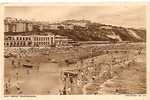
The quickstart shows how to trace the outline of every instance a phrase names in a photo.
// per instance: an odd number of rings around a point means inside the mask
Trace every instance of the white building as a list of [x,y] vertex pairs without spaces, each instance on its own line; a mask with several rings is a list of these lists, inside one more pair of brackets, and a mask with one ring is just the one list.
[[63,36],[50,34],[48,35],[29,35],[25,36],[21,35],[10,35],[4,36],[4,41],[5,39],[4,43],[5,47],[49,47],[54,46],[58,47],[60,46],[64,46],[68,45],[68,43],[70,39],[67,38],[69,37]]
[[57,47],[60,46],[64,46],[68,45],[68,41],[69,41],[68,37],[65,36],[55,35],[55,44]]
[[5,47],[48,47],[52,45],[54,45],[54,35],[32,35],[24,36],[20,35],[16,35],[14,36],[6,36],[4,37],[5,41],[4,43]]

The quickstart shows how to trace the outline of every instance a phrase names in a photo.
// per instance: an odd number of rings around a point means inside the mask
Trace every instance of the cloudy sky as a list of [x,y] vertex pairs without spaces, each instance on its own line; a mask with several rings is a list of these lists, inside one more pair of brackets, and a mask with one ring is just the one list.
[[32,20],[31,19],[42,21],[56,22],[65,20],[66,19],[83,19],[90,20],[93,22],[97,22],[106,24],[110,24],[120,26],[130,27],[139,28],[143,28],[146,26],[145,19],[145,6],[143,5],[124,4],[123,4],[115,4],[111,5],[97,5],[93,6],[89,5],[65,5],[67,6],[62,5],[58,5],[40,6],[7,6],[5,9],[5,17],[14,17],[26,19]]

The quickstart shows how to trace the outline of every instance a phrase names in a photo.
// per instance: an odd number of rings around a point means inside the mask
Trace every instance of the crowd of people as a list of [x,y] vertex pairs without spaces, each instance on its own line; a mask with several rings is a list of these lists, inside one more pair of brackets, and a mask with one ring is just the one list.
[[[113,77],[113,75],[118,73],[116,68],[115,70],[115,66],[117,65],[122,66],[127,63],[125,62],[133,62],[133,55],[131,55],[131,53],[132,51],[134,55],[135,54],[135,50],[137,51],[136,55],[138,55],[142,53],[143,47],[141,46],[137,46],[133,44],[118,44],[114,45],[108,44],[109,45],[93,46],[81,46],[77,47],[53,48],[10,48],[12,49],[5,48],[5,55],[9,55],[10,54],[15,55],[13,60],[9,60],[13,62],[10,63],[15,66],[15,63],[18,62],[18,66],[20,65],[18,61],[20,58],[25,59],[23,58],[36,56],[38,55],[47,56],[51,59],[55,58],[54,59],[62,61],[70,60],[74,60],[75,62],[73,65],[77,68],[70,71],[74,72],[63,77],[64,84],[65,84],[63,89],[61,91],[60,89],[60,94],[73,94],[74,90],[72,89],[75,87],[81,87],[86,84],[90,82],[94,82],[98,80],[103,80],[103,81]],[[7,80],[5,86],[5,90],[7,94],[9,94],[10,82],[10,80]],[[18,92],[16,93],[21,94],[22,92],[19,86],[19,82],[18,84],[17,82],[15,86]],[[107,58],[104,57],[104,59],[100,61],[97,61],[97,60],[100,55],[106,55],[109,57]],[[16,77],[17,79],[18,75],[16,72]],[[118,56],[119,52],[120,54],[120,56]],[[27,73],[30,73],[28,70]],[[6,58],[4,59],[8,59],[10,58]],[[85,60],[88,59],[87,61]],[[116,67],[119,68],[121,67]],[[130,55],[129,53],[130,51]]]
[[[67,79],[64,75],[65,85],[62,91],[66,91],[65,92],[64,96],[66,94],[71,95],[69,94],[74,94],[74,87],[81,87],[78,89],[84,88],[85,85],[89,83],[95,83],[105,81],[114,77],[120,73],[122,72],[125,67],[129,67],[131,63],[135,63],[135,60],[136,56],[140,55],[143,49],[139,48],[138,47],[137,52],[128,51],[124,51],[112,52],[111,51],[104,54],[108,54],[106,59],[104,60],[106,61],[99,61],[98,64],[96,60],[99,58],[97,56],[93,56],[90,58],[88,58],[88,61],[84,61],[80,60],[80,64],[73,65],[78,69],[76,69],[70,70],[75,73],[75,77],[69,76],[68,74]],[[98,90],[96,93],[92,93],[94,94],[98,94]],[[70,91],[67,90],[69,89]],[[67,86],[66,84],[67,82]]]

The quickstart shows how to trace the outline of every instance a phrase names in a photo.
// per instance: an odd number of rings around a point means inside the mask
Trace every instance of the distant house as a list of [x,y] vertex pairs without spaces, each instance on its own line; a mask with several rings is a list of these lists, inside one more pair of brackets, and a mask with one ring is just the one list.
[[90,23],[90,21],[84,20],[67,20],[63,22],[63,23],[76,26],[85,27],[86,27],[87,23]]
[[63,24],[61,25],[65,28],[63,29],[72,29],[70,30],[74,29],[74,25],[72,24]]
[[65,36],[55,35],[55,45],[58,46],[63,46],[67,45],[69,40],[67,36]]
[[62,26],[58,23],[52,23],[54,24],[49,24],[49,28],[53,30],[58,30],[59,28],[59,26]]

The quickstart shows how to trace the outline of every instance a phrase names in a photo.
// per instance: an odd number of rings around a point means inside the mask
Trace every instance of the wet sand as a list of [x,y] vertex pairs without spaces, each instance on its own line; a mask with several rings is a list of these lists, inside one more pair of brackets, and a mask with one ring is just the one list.
[[[54,63],[41,63],[39,69],[40,70],[30,70],[28,75],[27,72],[28,69],[19,68],[15,69],[17,73],[18,71],[19,73],[19,78],[17,81],[15,75],[13,75],[11,79],[11,83],[16,84],[14,83],[18,81],[20,83],[20,87],[22,91],[22,94],[27,95],[42,95],[51,94],[55,95],[59,94],[59,89],[62,89],[63,87],[63,83],[61,79],[60,80],[61,71],[61,67]],[[16,94],[17,91],[16,91],[15,87],[12,87],[10,91],[11,91],[11,94]],[[15,72],[10,73],[12,74]]]

